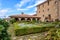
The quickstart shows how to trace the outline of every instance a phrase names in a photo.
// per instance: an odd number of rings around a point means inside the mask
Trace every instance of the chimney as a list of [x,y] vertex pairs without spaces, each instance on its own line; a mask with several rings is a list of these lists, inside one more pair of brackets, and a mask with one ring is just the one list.
[[23,14],[24,14],[24,12],[20,13]]

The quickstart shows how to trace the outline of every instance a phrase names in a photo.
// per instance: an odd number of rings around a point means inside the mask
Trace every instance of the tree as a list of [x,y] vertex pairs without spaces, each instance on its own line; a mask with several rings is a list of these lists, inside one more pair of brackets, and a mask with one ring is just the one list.
[[7,32],[8,26],[9,28],[9,23],[2,19],[0,19],[0,40],[10,40],[10,38]]

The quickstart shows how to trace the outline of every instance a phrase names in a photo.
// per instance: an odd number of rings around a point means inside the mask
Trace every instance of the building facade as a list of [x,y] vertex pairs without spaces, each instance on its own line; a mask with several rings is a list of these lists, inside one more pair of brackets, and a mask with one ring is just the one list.
[[9,16],[12,18],[14,18],[20,20],[24,19],[25,20],[30,20],[30,21],[34,19],[34,20],[38,20],[43,22],[46,21],[53,21],[60,20],[60,0],[46,0],[46,1],[42,3],[37,5],[37,10],[36,15],[27,15],[27,14],[15,15]]
[[15,15],[11,15],[10,18],[12,18],[16,20],[17,21],[31,21],[35,20],[36,21],[40,21],[40,16],[39,18],[36,14],[32,15],[28,15],[23,13],[21,14]]
[[60,20],[60,0],[46,0],[46,1],[38,5],[37,6],[37,16],[41,18],[40,19],[42,22],[47,21],[53,21]]

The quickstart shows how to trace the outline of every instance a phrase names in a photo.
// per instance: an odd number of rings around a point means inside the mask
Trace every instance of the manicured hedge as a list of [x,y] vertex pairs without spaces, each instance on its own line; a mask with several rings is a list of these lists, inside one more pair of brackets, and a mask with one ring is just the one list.
[[27,27],[20,29],[16,29],[15,32],[16,37],[17,36],[30,34],[36,33],[43,32],[50,30],[50,28],[52,28],[56,25],[52,24],[49,24],[47,25],[48,24],[44,25],[41,27],[35,27],[27,28]]

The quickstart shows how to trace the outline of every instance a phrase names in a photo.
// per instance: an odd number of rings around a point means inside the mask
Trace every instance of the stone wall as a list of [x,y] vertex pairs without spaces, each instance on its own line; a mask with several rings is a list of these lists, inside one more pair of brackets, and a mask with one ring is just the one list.
[[[51,20],[55,21],[57,19],[57,5],[56,5],[56,0],[52,0],[48,2],[48,1],[41,4],[41,5],[37,6],[37,16],[40,16],[41,17],[41,21],[44,21],[46,17],[48,17],[49,14],[51,15]],[[48,4],[49,3],[49,4]]]

